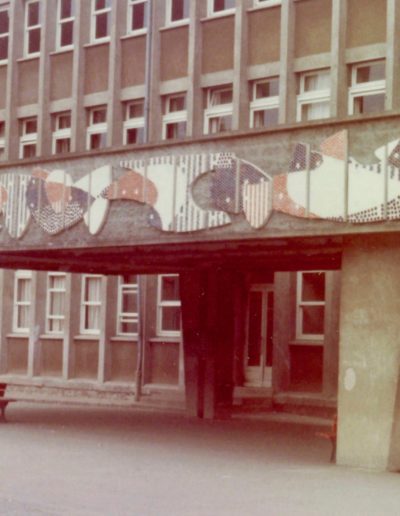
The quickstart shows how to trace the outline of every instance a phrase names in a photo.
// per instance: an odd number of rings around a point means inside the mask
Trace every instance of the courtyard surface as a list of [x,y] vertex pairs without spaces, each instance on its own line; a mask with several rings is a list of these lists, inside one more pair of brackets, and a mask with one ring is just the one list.
[[8,407],[8,424],[0,424],[1,471],[0,476],[0,515],[53,515],[84,516],[88,515],[171,516],[267,516],[326,515],[355,516],[400,514],[400,475],[362,471],[329,465],[330,444],[314,435],[320,427],[298,418],[281,415],[262,418],[235,418],[230,420],[208,421],[192,420],[183,415],[135,409],[85,406],[65,406],[19,403]]

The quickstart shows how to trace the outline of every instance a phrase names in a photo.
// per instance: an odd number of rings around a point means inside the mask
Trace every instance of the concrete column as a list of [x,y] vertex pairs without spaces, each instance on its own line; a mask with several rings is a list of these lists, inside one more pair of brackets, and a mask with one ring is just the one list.
[[38,116],[38,128],[37,151],[37,156],[51,155],[51,150],[52,140],[51,121],[49,109],[50,99],[50,89],[51,71],[50,52],[52,51],[55,39],[56,21],[56,10],[51,2],[42,2],[42,26],[39,71]]
[[13,306],[14,292],[14,271],[5,269],[1,269],[0,272],[0,374],[5,374],[8,370],[8,349],[7,334],[11,333],[12,327]]
[[17,108],[18,96],[14,93],[18,91],[18,66],[17,59],[21,58],[23,51],[23,37],[24,37],[22,20],[24,15],[23,8],[23,2],[10,2],[10,11],[9,52],[7,70],[6,95],[5,120],[6,120],[5,133],[5,161],[10,160],[17,159],[19,155],[19,130],[17,116]]
[[326,271],[326,294],[325,313],[323,363],[323,392],[325,396],[330,397],[336,396],[337,392],[338,375],[339,335],[340,290],[340,271]]
[[331,98],[330,107],[331,117],[343,117],[347,115],[348,109],[348,95],[347,70],[345,57],[346,43],[347,17],[347,0],[332,0],[332,20],[331,43]]
[[108,133],[107,131],[108,146],[122,145],[122,128],[123,116],[120,96],[121,84],[121,37],[126,31],[127,7],[127,2],[113,2],[112,7],[111,38],[109,52],[109,75],[108,79],[109,91],[109,97],[107,109],[107,121]]
[[85,52],[84,45],[89,41],[90,13],[91,2],[75,2],[76,9],[74,29],[75,33],[74,40],[73,60],[72,81],[72,99],[71,122],[71,152],[78,151],[82,151],[86,149],[86,115],[84,107],[84,85],[85,63]]
[[234,69],[233,92],[233,107],[232,128],[237,129],[244,130],[249,127],[249,99],[247,73],[248,34],[247,10],[251,5],[250,0],[236,0],[235,26],[234,43]]
[[68,380],[74,376],[74,336],[79,334],[80,311],[81,289],[81,276],[77,274],[67,274],[66,281],[66,302],[65,323],[63,343],[63,379]]
[[400,71],[398,63],[400,62],[400,3],[396,0],[387,0],[387,43],[386,66],[386,95],[385,108],[388,110],[398,110],[400,107],[400,97],[398,93],[400,90]]
[[152,142],[161,140],[161,128],[162,111],[160,91],[160,29],[164,25],[165,15],[165,4],[164,0],[152,0],[152,14],[150,22],[151,26],[150,33],[151,40],[150,72],[150,77],[148,105],[148,122],[149,126],[148,131],[149,137],[149,141]]
[[28,376],[31,377],[40,375],[41,366],[40,337],[44,332],[45,326],[46,300],[46,296],[47,276],[46,272],[42,272],[32,271],[31,299],[30,320],[30,325],[28,349]]
[[101,293],[101,298],[102,302],[101,306],[100,321],[99,351],[98,372],[98,380],[101,384],[107,381],[111,378],[111,337],[114,332],[115,334],[115,315],[117,303],[117,276],[105,276],[102,278]]
[[282,0],[281,15],[280,57],[280,90],[279,99],[280,103],[279,114],[279,123],[290,123],[295,121],[296,115],[296,84],[294,71],[294,50],[295,28],[295,6],[293,0]]
[[400,247],[397,235],[386,235],[372,236],[363,235],[346,239],[344,244],[341,279],[339,393],[338,400],[338,437],[337,464],[381,470],[389,468],[398,470],[400,466],[400,443],[399,439],[400,409],[399,401],[400,327],[400,271],[398,266],[400,259]]
[[203,134],[203,98],[201,86],[201,61],[202,35],[201,18],[206,17],[206,2],[199,0],[190,0],[190,7],[189,37],[188,52],[188,80],[189,84],[187,94],[187,136],[192,137],[197,137]]

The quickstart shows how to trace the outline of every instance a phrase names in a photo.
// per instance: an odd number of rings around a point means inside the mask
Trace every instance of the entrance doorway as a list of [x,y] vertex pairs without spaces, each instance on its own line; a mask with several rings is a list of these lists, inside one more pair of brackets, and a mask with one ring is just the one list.
[[251,387],[272,387],[273,339],[273,320],[274,298],[273,285],[269,284],[263,284],[261,285],[253,285],[250,289],[248,297],[246,327],[245,378],[245,385]]

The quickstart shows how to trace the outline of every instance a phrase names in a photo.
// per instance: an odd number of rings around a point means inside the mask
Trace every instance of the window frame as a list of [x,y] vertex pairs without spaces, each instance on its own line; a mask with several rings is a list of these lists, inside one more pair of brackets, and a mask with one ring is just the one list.
[[[87,108],[88,124],[86,130],[86,150],[98,150],[107,147],[107,110],[108,112],[107,105],[98,105]],[[105,145],[103,146],[92,148],[91,145],[91,137],[94,135],[105,135]],[[105,122],[95,122],[93,121],[95,110],[105,109]]]
[[[58,0],[57,7],[57,14],[56,37],[56,49],[59,51],[65,50],[69,50],[73,49],[74,45],[74,39],[73,34],[75,23],[75,14],[67,18],[61,18],[61,5],[63,0]],[[71,44],[67,45],[61,45],[62,31],[62,24],[72,23],[73,28],[72,33],[72,40]],[[75,7],[75,0],[71,0],[72,9],[73,11]]]
[[[319,334],[308,334],[303,332],[303,324],[302,311],[303,307],[307,307],[320,306],[324,307],[324,314],[326,309],[326,271],[316,270],[311,270],[309,271],[297,271],[296,284],[296,340],[305,341],[323,342],[325,337],[325,333]],[[310,274],[308,273],[322,274],[324,275],[325,289],[325,296],[324,301],[303,301],[302,298],[303,274]]]
[[[279,116],[279,95],[270,96],[266,97],[256,98],[256,89],[258,84],[271,80],[276,79],[279,81],[279,77],[273,76],[275,77],[268,77],[254,81],[251,86],[252,95],[251,96],[252,100],[251,100],[249,105],[250,111],[250,120],[249,124],[251,129],[256,128],[254,123],[255,119],[255,114],[260,111],[265,111],[278,109],[278,118]],[[269,127],[268,125],[263,127]]]
[[[127,22],[127,35],[137,35],[146,34],[148,30],[149,18],[149,0],[128,0],[127,13],[128,11]],[[145,26],[138,29],[132,29],[132,12],[134,8],[135,4],[145,4],[145,14],[144,18]],[[147,26],[146,24],[147,21]]]
[[[24,149],[26,146],[35,145],[35,156],[31,156],[36,158],[37,154],[37,142],[38,136],[37,125],[38,121],[37,117],[29,117],[20,119],[21,126],[19,142],[19,159],[30,159],[31,157],[24,158]],[[34,120],[35,120],[36,124],[36,133],[26,132],[26,127],[27,123]]]
[[[159,274],[157,277],[157,309],[156,326],[157,336],[164,337],[175,337],[180,338],[182,333],[181,310],[181,300],[170,300],[166,301],[161,299],[162,289],[162,279],[165,277],[177,277],[179,282],[179,274]],[[163,314],[163,308],[179,308],[180,312],[180,330],[165,330],[162,328]]]
[[10,19],[9,14],[10,10],[10,6],[11,5],[8,4],[4,5],[0,5],[0,12],[6,11],[8,14],[8,31],[3,33],[0,33],[0,39],[7,39],[7,57],[3,59],[0,59],[0,65],[3,64],[8,63],[8,55],[9,45],[10,25]]
[[385,64],[385,59],[376,59],[353,64],[351,67],[351,78],[348,95],[348,114],[351,115],[357,114],[355,111],[355,102],[357,98],[380,94],[385,95],[386,93],[386,79],[381,79],[359,83],[356,80],[358,68],[364,67],[375,63],[382,62]]
[[[46,334],[51,335],[63,335],[65,331],[65,311],[67,296],[67,289],[66,291],[67,283],[67,274],[60,272],[48,272],[47,277],[46,304],[46,317],[45,328]],[[64,314],[52,314],[51,311],[52,305],[51,301],[53,293],[62,293],[64,296]],[[64,284],[63,288],[51,286],[51,278],[55,277],[64,277]],[[50,321],[54,320],[61,321],[62,330],[55,330],[51,329],[51,325]]]
[[[187,134],[187,117],[186,96],[186,92],[181,92],[172,94],[166,96],[164,100],[165,112],[162,118],[162,139],[167,141],[167,126],[170,124],[185,123],[185,138]],[[185,101],[185,109],[176,111],[171,111],[170,106],[171,100],[180,97],[184,97]]]
[[[119,275],[118,280],[118,291],[116,326],[116,335],[125,337],[137,337],[139,329],[139,277],[140,276],[136,275],[136,283],[124,283],[124,276]],[[136,296],[137,300],[137,305],[138,309],[137,312],[125,312],[122,310],[123,302],[123,297],[124,293],[132,294]],[[126,332],[122,331],[121,327],[123,323],[137,323],[138,332]]]
[[[331,78],[331,70],[327,68],[311,70],[299,74],[299,92],[296,98],[296,122],[305,122],[330,118],[331,116],[329,103],[331,98],[331,88],[324,88],[308,91],[305,90],[305,83],[307,78],[320,73],[328,72],[328,74]],[[302,115],[303,107],[327,102],[329,106],[329,112],[328,116],[314,119],[303,119]]]
[[[124,108],[123,137],[123,145],[139,145],[144,143],[145,117],[144,108],[145,110],[145,103],[144,99],[134,99],[124,103]],[[129,129],[143,129],[143,142],[128,143],[128,133]],[[143,104],[143,115],[139,117],[128,117],[130,106],[135,104]]]
[[178,20],[172,20],[172,9],[174,0],[167,0],[166,3],[166,26],[177,26],[184,25],[189,23],[190,15],[190,1],[188,0],[184,0],[188,5],[188,16],[180,19]]
[[[42,27],[41,19],[42,11],[42,5],[41,0],[26,0],[24,7],[24,57],[36,57],[40,55],[40,43]],[[28,26],[28,17],[29,7],[27,6],[37,3],[39,7],[39,22],[38,25]],[[30,37],[29,39],[30,32],[39,29],[40,33],[39,40],[39,50],[35,52],[29,52],[29,47]]]
[[[101,289],[102,284],[103,276],[98,274],[83,274],[81,278],[81,292],[80,315],[80,335],[91,335],[100,336],[101,327],[100,329],[101,322],[101,308],[102,304]],[[100,281],[100,291],[99,300],[85,300],[86,280],[96,278]],[[86,314],[86,310],[92,307],[99,307],[99,328],[85,328]]]
[[[211,119],[216,118],[221,118],[227,116],[233,116],[233,86],[219,86],[211,87],[207,89],[207,104],[204,113],[203,132],[205,135],[212,134],[222,134],[228,132],[226,131],[210,132],[210,123]],[[232,101],[229,103],[224,103],[212,105],[212,97],[214,93],[219,92],[223,92],[226,91],[232,91]]]
[[[30,321],[32,302],[32,279],[33,275],[31,270],[19,269],[15,271],[14,280],[13,310],[12,323],[12,329],[14,333],[21,334],[28,334],[30,331]],[[18,300],[18,284],[19,280],[30,280],[29,301],[22,301]],[[28,327],[18,327],[19,313],[19,307],[28,307],[28,319],[29,323]]]
[[254,0],[254,7],[263,7],[267,8],[268,7],[280,6],[282,4],[282,0]]
[[110,23],[109,23],[107,35],[102,37],[96,37],[97,17],[98,16],[103,14],[108,13],[110,21],[112,10],[112,5],[100,9],[96,9],[96,0],[92,0],[91,5],[91,12],[90,35],[90,41],[93,43],[97,43],[106,42],[110,41],[111,36],[110,35]]
[[208,17],[213,17],[224,16],[228,15],[235,14],[236,10],[236,6],[225,8],[219,11],[215,11],[215,7],[214,2],[216,0],[208,0],[207,3],[207,13]]
[[70,111],[61,112],[52,114],[54,118],[55,122],[55,128],[52,132],[52,154],[57,155],[66,154],[64,153],[57,153],[56,150],[58,140],[64,140],[68,139],[71,145],[72,132],[71,125],[67,128],[59,128],[59,119],[63,116],[69,114],[71,120],[72,115]]

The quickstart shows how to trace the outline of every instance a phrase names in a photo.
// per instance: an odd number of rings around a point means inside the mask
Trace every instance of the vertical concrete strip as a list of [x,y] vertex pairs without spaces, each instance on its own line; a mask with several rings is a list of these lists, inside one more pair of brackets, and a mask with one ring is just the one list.
[[117,296],[117,276],[103,276],[101,282],[101,298],[100,321],[99,349],[98,370],[98,382],[103,383],[107,381],[111,378],[111,337],[114,332],[115,334],[115,311]]
[[80,303],[81,297],[81,275],[75,274],[67,273],[66,280],[66,303],[64,327],[63,348],[63,367],[62,372],[63,380],[68,380],[74,376],[74,336],[79,334]]
[[340,271],[326,271],[326,296],[324,330],[325,337],[324,340],[323,366],[323,392],[326,397],[333,397],[337,396],[339,348],[339,339],[340,287]]
[[396,397],[399,374],[400,346],[400,273],[398,265],[400,258],[400,248],[397,235],[364,236],[346,238],[344,245],[341,280],[340,337],[338,414],[338,443],[337,464],[381,470],[400,465],[394,463],[394,458],[398,459],[398,444],[392,446],[392,437],[398,433],[399,409],[396,405]]
[[387,46],[386,57],[386,93],[385,108],[388,110],[398,110],[400,107],[400,97],[398,93],[400,90],[400,69],[399,65],[400,59],[400,47],[399,43],[400,39],[400,4],[398,0],[387,0],[387,38],[386,42]]
[[294,53],[295,31],[295,6],[293,0],[282,0],[281,15],[280,59],[280,74],[279,113],[279,123],[289,123],[295,121],[296,84],[294,71]]
[[147,37],[151,37],[151,54],[149,63],[150,67],[150,78],[148,103],[149,109],[147,114],[148,118],[148,127],[149,141],[159,141],[161,138],[161,123],[162,115],[160,91],[160,61],[161,53],[160,44],[161,40],[160,35],[160,28],[164,25],[165,15],[165,2],[158,0],[151,0],[152,4],[151,17],[150,21],[151,27],[150,33]]
[[347,21],[347,0],[332,0],[332,20],[331,43],[331,94],[330,111],[331,117],[343,117],[347,115],[348,106],[347,81],[347,73],[345,56]]
[[8,371],[8,341],[7,334],[12,332],[12,322],[13,312],[12,314],[14,293],[13,289],[14,285],[14,270],[1,269],[0,272],[0,374],[6,374]]
[[[41,347],[40,336],[45,332],[46,298],[47,274],[48,273],[40,271],[32,271],[31,297],[30,314],[30,324],[28,350],[28,376],[31,377],[40,375],[41,369]],[[35,300],[42,300],[38,304]]]

